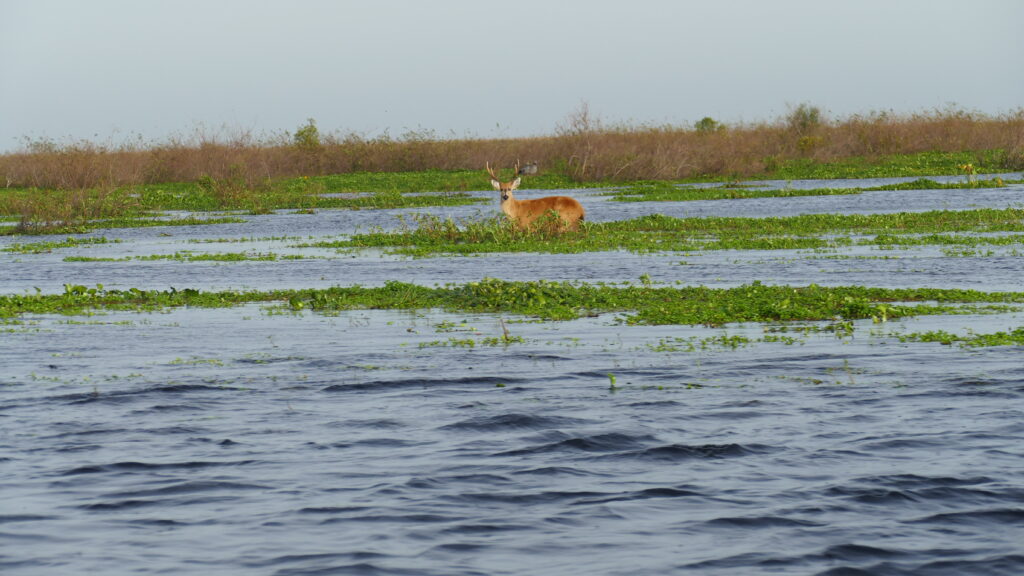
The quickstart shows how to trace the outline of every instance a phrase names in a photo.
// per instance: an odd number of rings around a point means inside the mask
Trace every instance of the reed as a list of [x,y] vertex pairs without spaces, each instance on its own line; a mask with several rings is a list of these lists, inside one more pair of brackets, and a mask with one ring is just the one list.
[[1024,109],[994,116],[951,108],[907,115],[878,112],[830,120],[818,108],[802,104],[785,116],[768,122],[728,125],[706,117],[693,126],[609,125],[594,117],[585,106],[573,113],[549,135],[508,139],[443,138],[430,131],[413,131],[397,137],[321,133],[312,120],[291,133],[257,137],[250,131],[197,132],[154,144],[137,140],[121,143],[26,141],[17,152],[0,155],[0,182],[10,188],[76,189],[175,182],[232,182],[233,188],[257,189],[269,181],[285,178],[361,172],[400,172],[434,170],[479,170],[487,161],[506,166],[519,159],[538,162],[543,173],[557,174],[573,182],[659,180],[772,176],[792,165],[816,165],[850,158],[868,164],[891,155],[927,152],[965,153],[978,171],[1024,170]]

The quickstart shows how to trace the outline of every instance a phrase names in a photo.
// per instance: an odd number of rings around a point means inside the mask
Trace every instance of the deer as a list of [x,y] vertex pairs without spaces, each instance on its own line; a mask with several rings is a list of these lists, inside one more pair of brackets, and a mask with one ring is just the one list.
[[539,218],[550,211],[554,211],[567,229],[574,230],[578,228],[579,222],[585,219],[585,211],[582,205],[573,198],[565,196],[551,196],[527,200],[518,200],[514,198],[513,193],[521,183],[519,162],[517,160],[514,172],[515,176],[513,180],[506,182],[502,182],[487,162],[486,167],[492,186],[501,193],[501,210],[522,229],[527,229]]

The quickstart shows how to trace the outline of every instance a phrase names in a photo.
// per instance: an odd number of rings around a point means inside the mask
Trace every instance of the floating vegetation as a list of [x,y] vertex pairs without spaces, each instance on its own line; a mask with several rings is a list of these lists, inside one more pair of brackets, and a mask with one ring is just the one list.
[[1024,346],[1024,325],[1008,332],[1003,331],[981,334],[970,332],[965,335],[958,335],[945,331],[930,331],[896,335],[901,342],[935,342],[945,345],[956,344],[963,348],[972,348],[998,346]]
[[720,348],[735,349],[752,345],[756,341],[741,335],[720,334],[715,336],[707,337],[689,337],[685,338],[675,337],[659,339],[658,343],[648,345],[648,349],[655,352],[694,352]]
[[303,238],[296,236],[267,236],[265,237],[253,237],[231,238],[212,238],[188,239],[187,243],[200,244],[236,243],[271,242],[276,242],[300,240]]
[[0,251],[17,253],[22,254],[34,254],[47,253],[58,249],[97,245],[112,243],[121,243],[120,239],[109,240],[105,237],[93,237],[79,238],[69,237],[62,241],[48,241],[28,243],[17,243],[1,248]]
[[[387,247],[391,253],[423,257],[441,254],[466,254],[508,252],[574,253],[600,251],[628,250],[640,252],[737,249],[758,250],[831,248],[855,245],[928,244],[929,237],[920,234],[999,232],[1024,232],[1024,209],[1008,208],[883,214],[813,214],[785,217],[755,218],[737,217],[677,218],[661,215],[652,215],[624,221],[583,224],[578,231],[519,230],[503,217],[459,222],[430,215],[418,215],[395,231],[358,234],[344,240],[312,243],[303,246],[344,249],[370,247]],[[949,243],[985,243],[980,237],[949,235],[934,238]],[[850,235],[876,235],[872,238],[853,239]],[[991,242],[1019,243],[1020,235],[1011,240]]]
[[196,253],[189,251],[178,251],[172,254],[161,254],[137,256],[129,256],[117,258],[70,256],[63,259],[64,262],[115,262],[138,261],[157,261],[161,260],[183,262],[231,262],[319,259],[323,257],[297,254],[280,255],[275,253],[236,252],[232,253]]
[[244,219],[232,216],[203,218],[192,216],[176,218],[133,217],[121,217],[106,219],[83,221],[72,224],[58,223],[40,227],[30,226],[26,228],[15,227],[5,228],[0,226],[0,235],[31,234],[35,235],[48,234],[79,234],[101,229],[154,227],[165,226],[189,226],[210,225],[248,222]]
[[357,309],[392,309],[409,310],[438,308],[451,311],[509,313],[531,316],[545,320],[566,320],[606,313],[619,313],[618,321],[629,324],[659,325],[670,324],[717,326],[737,322],[846,321],[871,318],[877,322],[918,315],[998,312],[1023,308],[1024,292],[985,292],[951,289],[888,289],[864,287],[772,286],[755,283],[734,288],[680,287],[575,284],[543,281],[520,282],[486,279],[462,285],[431,287],[392,281],[376,289],[357,286],[298,290],[205,292],[192,289],[159,291],[127,290],[107,290],[100,286],[65,285],[64,294],[35,294],[0,296],[0,318],[39,313],[83,314],[96,310],[156,311],[176,307],[228,307],[248,303],[271,303],[291,311],[311,310],[329,313]]

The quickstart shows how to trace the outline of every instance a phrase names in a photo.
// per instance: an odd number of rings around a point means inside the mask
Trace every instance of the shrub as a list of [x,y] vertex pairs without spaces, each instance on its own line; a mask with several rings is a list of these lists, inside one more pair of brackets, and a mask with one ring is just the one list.
[[725,125],[717,121],[710,117],[705,117],[696,122],[694,127],[696,131],[701,134],[706,134],[718,132],[725,129]]
[[800,136],[804,136],[818,129],[822,124],[822,115],[819,108],[805,103],[801,103],[786,116],[786,124],[789,130]]
[[300,127],[295,133],[293,137],[294,145],[300,150],[306,152],[318,152],[322,147],[320,135],[319,131],[313,118],[308,118],[306,124]]

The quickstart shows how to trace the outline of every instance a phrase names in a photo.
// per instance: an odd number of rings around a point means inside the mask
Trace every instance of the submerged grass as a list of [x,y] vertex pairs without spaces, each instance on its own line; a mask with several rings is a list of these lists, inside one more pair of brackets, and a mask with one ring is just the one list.
[[106,244],[111,243],[121,243],[120,239],[109,240],[105,237],[93,237],[79,238],[69,237],[62,241],[48,241],[28,243],[17,243],[1,248],[0,251],[5,252],[10,252],[22,254],[34,254],[47,253],[57,249]]
[[255,302],[269,303],[292,311],[311,310],[326,313],[356,309],[444,309],[449,311],[511,313],[537,317],[544,320],[564,320],[605,313],[619,313],[622,323],[651,325],[676,324],[716,326],[737,322],[775,322],[873,318],[878,321],[924,314],[944,314],[964,312],[963,304],[974,304],[970,312],[999,311],[1024,303],[1024,292],[985,292],[950,289],[888,289],[864,287],[769,286],[758,283],[732,288],[682,287],[657,287],[649,285],[600,285],[547,282],[516,282],[488,279],[463,285],[431,287],[391,281],[380,287],[337,287],[325,289],[205,292],[191,289],[159,291],[111,290],[66,284],[64,294],[36,294],[0,296],[0,318],[31,314],[88,314],[98,310],[153,311],[177,307],[226,307]]
[[274,253],[241,252],[219,253],[196,253],[189,251],[179,251],[172,254],[159,254],[140,256],[129,256],[116,258],[71,256],[63,258],[63,262],[115,262],[138,261],[157,261],[161,260],[183,262],[232,262],[319,259],[320,257],[300,255],[281,255]]
[[[993,232],[1024,232],[1024,209],[1009,208],[884,214],[813,214],[785,217],[755,218],[737,217],[677,218],[660,215],[645,216],[631,220],[583,224],[578,231],[542,230],[520,230],[503,218],[461,222],[425,215],[419,215],[396,231],[358,234],[344,240],[312,243],[305,246],[333,248],[384,247],[393,253],[423,257],[442,254],[465,254],[507,252],[573,253],[616,250],[647,251],[683,251],[729,249],[813,249],[855,244],[849,235],[875,235],[875,239],[867,238],[857,240],[857,244],[895,245],[901,237],[906,244],[926,242],[928,237],[909,240],[906,235]],[[951,243],[961,237],[948,235],[942,239]]]

